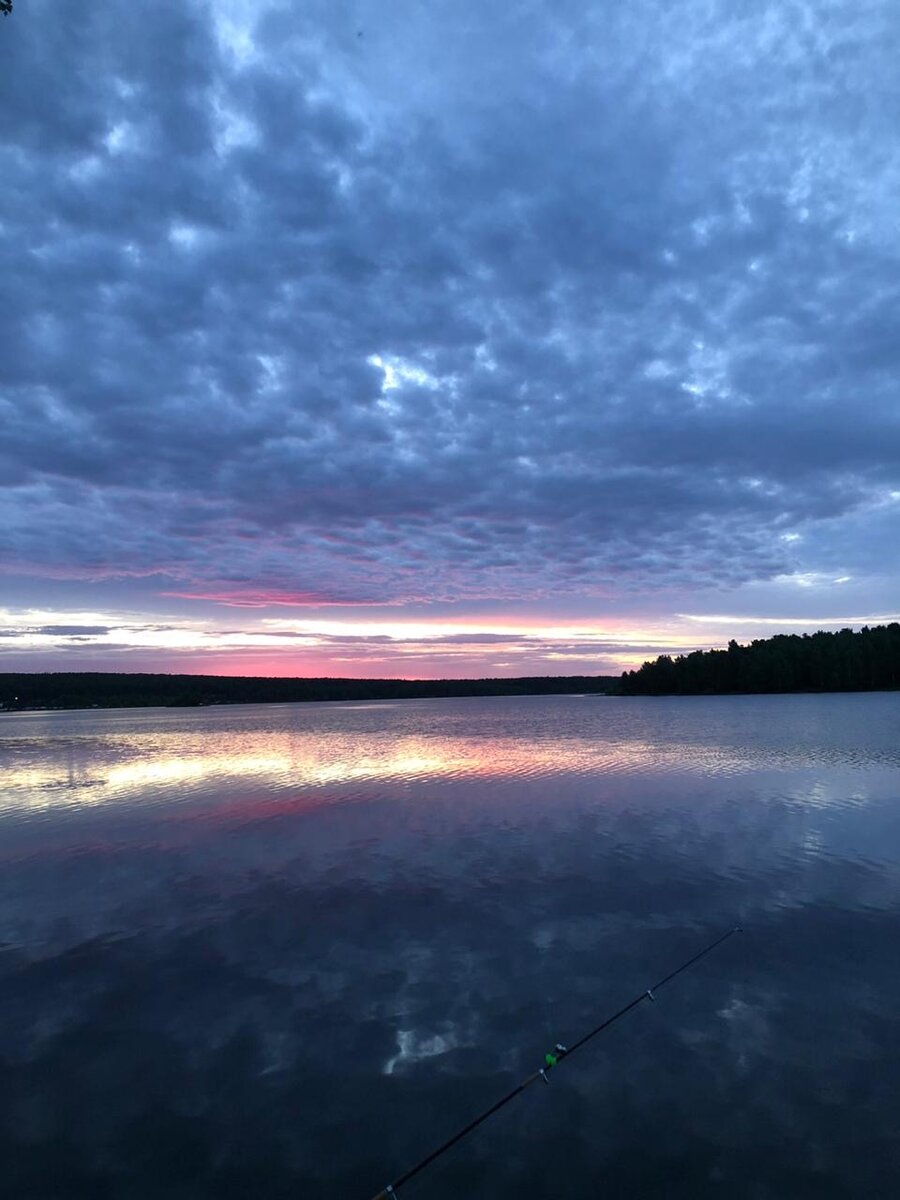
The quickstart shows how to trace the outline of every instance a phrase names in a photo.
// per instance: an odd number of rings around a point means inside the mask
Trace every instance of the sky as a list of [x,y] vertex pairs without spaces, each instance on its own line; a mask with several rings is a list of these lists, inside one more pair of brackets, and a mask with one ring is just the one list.
[[107,0],[96,6],[17,0],[0,40],[0,671],[139,670],[226,674],[442,677],[617,673],[648,658],[760,637],[897,620],[900,609],[900,263],[900,9],[893,0],[527,0],[228,2]]

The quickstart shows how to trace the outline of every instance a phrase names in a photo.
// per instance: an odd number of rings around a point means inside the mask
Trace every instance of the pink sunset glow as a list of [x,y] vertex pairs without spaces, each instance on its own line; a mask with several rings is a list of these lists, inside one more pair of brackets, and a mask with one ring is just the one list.
[[786,5],[756,23],[724,5],[691,18],[621,6],[608,28],[540,4],[520,23],[483,7],[434,9],[419,23],[382,4],[359,38],[339,6],[179,5],[149,29],[136,8],[111,0],[86,39],[76,8],[55,15],[51,40],[34,13],[1,20],[9,136],[0,189],[9,299],[1,363],[3,520],[0,524],[0,671],[148,670],[232,674],[436,677],[616,673],[656,656],[773,634],[874,624],[896,608],[900,535],[893,140],[883,121],[860,119],[849,138],[841,107],[890,112],[896,73],[887,41],[873,39],[871,71],[845,49],[859,46],[858,12],[833,13],[810,48]]

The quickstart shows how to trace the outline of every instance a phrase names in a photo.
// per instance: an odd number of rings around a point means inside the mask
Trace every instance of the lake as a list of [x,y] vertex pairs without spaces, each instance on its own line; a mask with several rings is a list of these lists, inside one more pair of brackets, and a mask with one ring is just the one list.
[[734,924],[745,929],[557,1067],[550,1087],[534,1086],[397,1193],[403,1200],[679,1197],[888,1197],[900,1194],[900,694],[675,698],[550,697],[10,714],[0,717],[0,1154],[9,1194],[31,1200],[370,1197],[535,1069],[556,1042],[571,1043]]

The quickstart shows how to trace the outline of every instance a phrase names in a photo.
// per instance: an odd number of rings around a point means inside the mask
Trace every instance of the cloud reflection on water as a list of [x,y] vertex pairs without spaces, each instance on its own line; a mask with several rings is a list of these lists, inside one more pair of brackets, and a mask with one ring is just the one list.
[[[3,728],[0,749],[4,761],[0,807],[50,809],[61,803],[83,806],[110,801],[180,802],[209,790],[232,791],[251,779],[256,790],[279,792],[368,781],[385,783],[446,778],[522,779],[558,775],[605,776],[634,772],[725,776],[758,771],[763,754],[770,769],[792,769],[812,761],[866,765],[900,763],[897,754],[853,745],[844,748],[827,738],[798,737],[760,741],[743,736],[739,723],[686,730],[656,721],[649,730],[639,728],[648,716],[634,700],[617,701],[566,697],[569,721],[563,725],[557,717],[542,726],[532,705],[517,711],[514,701],[499,724],[494,703],[481,710],[488,720],[482,732],[458,729],[459,702],[431,709],[447,719],[448,728],[426,719],[423,731],[405,728],[420,723],[428,705],[278,706],[279,725],[258,728],[220,709],[212,716],[169,716],[162,733],[142,714],[116,714],[116,726],[105,738],[93,729],[104,721],[104,714],[58,714],[64,724],[45,742],[38,733],[53,717],[21,718]],[[396,713],[396,730],[386,737],[383,723]],[[629,715],[638,715],[638,730],[621,728]]]
[[[749,928],[744,941],[697,970],[562,1074],[549,1099],[525,1103],[430,1177],[427,1192],[438,1200],[465,1193],[543,1200],[561,1180],[571,1200],[593,1198],[601,1178],[609,1194],[729,1197],[877,1192],[899,1114],[891,1085],[900,1066],[894,945],[900,901],[900,835],[896,803],[896,697],[732,697],[680,704],[552,699],[164,713],[42,715],[0,723],[0,750],[10,768],[3,778],[0,962],[0,1141],[20,1192],[47,1200],[125,1187],[218,1200],[240,1184],[251,1194],[366,1195],[533,1068],[548,1045],[577,1036],[738,918]],[[30,776],[56,782],[27,807]],[[83,1191],[59,1189],[61,1177],[83,1181]],[[554,1145],[553,1178],[545,1172],[546,1144]],[[864,1163],[850,1151],[867,1138]]]

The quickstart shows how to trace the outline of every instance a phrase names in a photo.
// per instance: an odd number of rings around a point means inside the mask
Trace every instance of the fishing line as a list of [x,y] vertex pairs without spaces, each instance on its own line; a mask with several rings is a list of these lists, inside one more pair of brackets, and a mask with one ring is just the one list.
[[740,926],[735,926],[715,940],[587,1033],[569,1047],[557,1043],[551,1051],[544,1055],[544,1065],[528,1076],[516,1087],[471,1121],[450,1138],[377,1193],[373,1200],[391,1200],[400,1188],[490,1117],[540,1079],[546,1084],[550,1083],[549,1074],[559,1063],[646,1000],[653,1001],[657,991],[709,954],[734,934],[742,931]]

